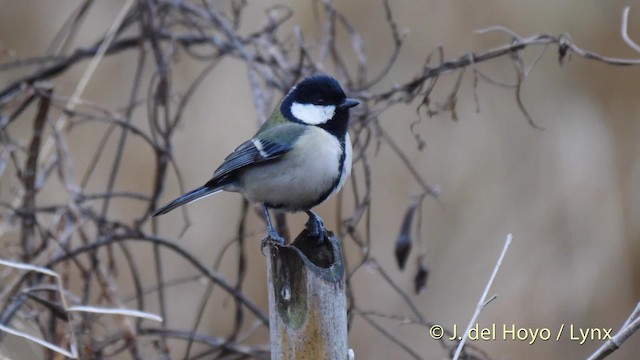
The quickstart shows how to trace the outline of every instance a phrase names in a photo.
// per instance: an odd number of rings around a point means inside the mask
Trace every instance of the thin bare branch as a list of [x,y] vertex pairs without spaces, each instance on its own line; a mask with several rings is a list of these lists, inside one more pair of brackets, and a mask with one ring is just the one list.
[[488,301],[487,299],[488,293],[497,274],[508,249],[512,241],[512,234],[508,234],[506,238],[504,246],[491,275],[479,300],[475,311],[470,320],[468,325],[463,334],[463,336],[457,347],[452,360],[457,360],[461,353],[465,343],[468,338],[471,327],[477,322],[477,319],[484,308],[493,300],[498,296],[493,295]]
[[625,341],[640,329],[640,304],[639,302],[620,330],[602,345],[591,355],[586,359],[591,360],[600,360],[605,358],[620,348]]
[[621,27],[621,35],[626,44],[636,52],[640,53],[640,45],[631,39],[628,33],[628,20],[630,9],[629,5],[623,9]]

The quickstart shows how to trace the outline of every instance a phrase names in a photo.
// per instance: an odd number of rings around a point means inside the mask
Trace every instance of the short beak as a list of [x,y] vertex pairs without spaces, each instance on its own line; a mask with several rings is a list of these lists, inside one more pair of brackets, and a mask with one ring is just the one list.
[[358,105],[360,102],[357,100],[349,98],[346,98],[339,106],[340,109],[348,109]]

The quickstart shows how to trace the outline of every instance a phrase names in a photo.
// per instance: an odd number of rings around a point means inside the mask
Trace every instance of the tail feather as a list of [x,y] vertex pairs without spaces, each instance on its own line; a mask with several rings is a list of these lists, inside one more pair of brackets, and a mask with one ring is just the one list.
[[157,216],[162,215],[169,212],[178,207],[191,202],[198,200],[207,196],[212,195],[222,190],[221,188],[217,187],[210,187],[205,185],[184,194],[162,207],[155,212],[152,216]]

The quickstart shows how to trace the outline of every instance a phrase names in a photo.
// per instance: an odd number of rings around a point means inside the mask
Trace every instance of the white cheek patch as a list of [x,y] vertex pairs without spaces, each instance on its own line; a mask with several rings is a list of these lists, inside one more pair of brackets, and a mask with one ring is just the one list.
[[292,104],[291,111],[292,115],[298,119],[308,124],[313,125],[323,124],[328,122],[333,117],[335,113],[336,107],[332,105],[325,105],[303,104],[295,102]]

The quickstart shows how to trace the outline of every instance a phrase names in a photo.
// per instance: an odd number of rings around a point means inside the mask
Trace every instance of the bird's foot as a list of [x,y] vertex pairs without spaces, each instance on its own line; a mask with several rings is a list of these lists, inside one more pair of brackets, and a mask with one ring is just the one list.
[[265,255],[264,253],[264,249],[267,245],[272,244],[276,244],[282,246],[285,244],[285,238],[280,235],[276,232],[272,230],[268,230],[268,236],[267,236],[261,240],[260,245],[262,254]]
[[272,225],[267,206],[263,203],[263,209],[265,217],[267,224],[268,236],[261,240],[261,251],[264,256],[264,248],[267,244],[272,243],[282,246],[285,244],[285,238],[280,235],[276,232]]
[[310,232],[310,234],[318,239],[318,243],[322,243],[324,241],[324,237],[325,233],[324,224],[322,220],[319,216],[312,212],[308,211],[309,218],[305,225],[306,229]]

